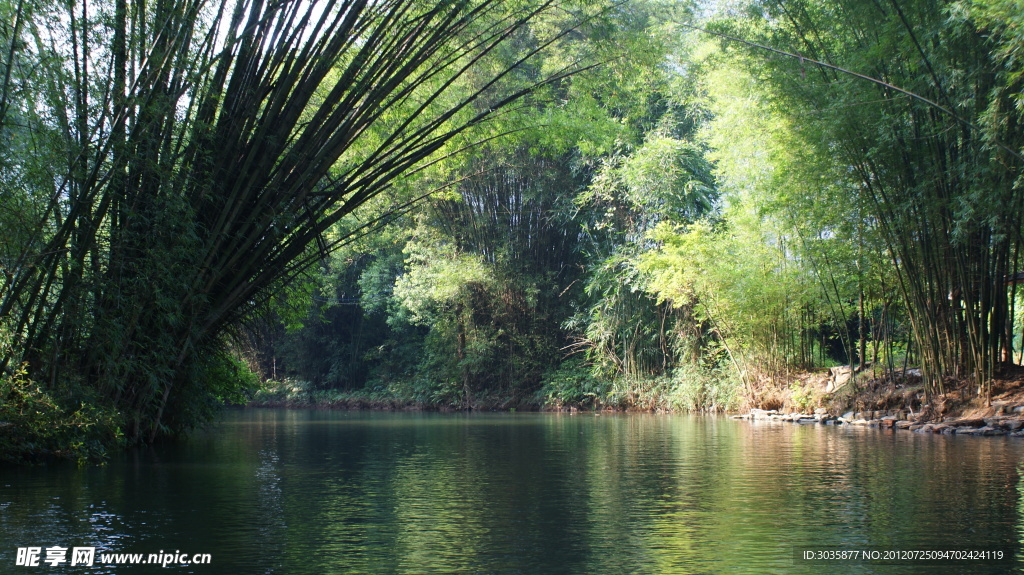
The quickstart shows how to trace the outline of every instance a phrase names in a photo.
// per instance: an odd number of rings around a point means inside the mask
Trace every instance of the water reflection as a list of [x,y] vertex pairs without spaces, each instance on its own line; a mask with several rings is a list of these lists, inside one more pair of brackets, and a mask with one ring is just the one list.
[[[130,453],[102,469],[65,466],[0,471],[0,533],[7,546],[0,550],[0,571],[12,571],[16,546],[91,545],[120,552],[154,553],[161,550],[212,553],[214,565],[174,569],[175,573],[747,573],[836,571],[836,567],[794,562],[794,549],[808,546],[850,549],[1001,549],[1017,553],[1024,539],[1023,443],[1013,439],[937,436],[681,416],[552,414],[456,415],[254,410],[231,413],[225,422],[183,444]],[[1008,572],[1014,565],[925,566],[854,563],[839,569],[849,573]]]

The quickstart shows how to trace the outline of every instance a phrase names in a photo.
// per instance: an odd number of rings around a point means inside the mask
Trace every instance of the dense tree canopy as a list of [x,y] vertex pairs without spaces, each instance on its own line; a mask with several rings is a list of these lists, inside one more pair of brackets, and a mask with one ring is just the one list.
[[843,364],[893,377],[912,365],[922,368],[927,394],[967,380],[979,395],[1021,349],[1018,297],[1023,222],[1021,16],[1012,0],[770,1],[691,5],[656,1],[515,0],[262,2],[258,0],[52,3],[34,0],[0,5],[0,132],[1,366],[7,393],[78,418],[86,404],[137,442],[186,429],[245,388],[246,372],[313,396],[438,406],[603,405],[701,409],[770,402],[771,388],[786,387],[798,371]]
[[5,217],[16,221],[17,236],[4,247],[6,278],[0,312],[9,341],[0,368],[25,364],[31,376],[55,385],[75,381],[125,416],[130,438],[149,438],[191,425],[207,401],[233,389],[232,381],[211,381],[226,334],[265,309],[284,288],[355,231],[328,236],[329,230],[370,199],[394,187],[396,179],[450,151],[494,113],[540,87],[588,65],[574,57],[526,77],[519,70],[534,66],[535,56],[593,16],[564,5],[544,30],[526,24],[552,9],[552,2],[320,2],[204,1],[133,4],[114,2],[18,3],[6,40],[8,89],[3,107],[10,146],[6,177]]
[[[998,6],[924,2],[859,3],[855,2],[812,3],[788,2],[761,3],[750,17],[723,23],[759,43],[812,59],[764,57],[760,48],[745,56],[748,68],[760,81],[763,96],[815,157],[827,157],[835,168],[831,181],[845,188],[852,228],[828,230],[888,256],[913,331],[930,390],[942,392],[944,378],[971,377],[983,390],[998,364],[1009,359],[1012,335],[1010,279],[1016,271],[1021,238],[1021,148],[1020,109],[1013,104],[1019,78],[1004,54],[1008,47],[986,31],[985,25],[971,18],[976,12],[983,18]],[[877,232],[879,243],[865,238]]]
[[[381,341],[419,357],[397,374],[390,359],[383,380],[366,372],[368,386],[409,398],[391,380],[416,380],[414,398],[471,406],[473,393],[495,392],[509,400],[541,385],[537,400],[558,404],[589,401],[698,408],[726,404],[734,389],[755,403],[765,399],[765,382],[786,383],[795,371],[843,363],[892,375],[912,365],[923,368],[927,392],[943,392],[947,382],[971,379],[980,394],[1014,350],[1020,215],[1019,41],[1010,7],[1001,3],[809,3],[781,1],[717,6],[703,12],[704,20],[651,3],[628,3],[629,18],[612,19],[615,37],[634,54],[657,54],[632,61],[632,80],[614,63],[561,84],[558,100],[539,101],[514,119],[528,126],[547,120],[545,133],[523,133],[450,173],[468,182],[431,201],[421,216],[396,223],[389,241],[406,242],[403,255],[372,255],[361,288],[374,287],[367,308],[388,315],[388,330],[409,326],[403,337],[381,336]],[[503,288],[526,296],[520,311],[535,321],[513,327],[487,302],[514,301]],[[510,333],[531,334],[533,345],[509,346]],[[519,385],[489,383],[495,373],[515,374]],[[528,188],[534,212],[527,218],[519,194]],[[569,53],[592,39],[584,37],[559,46]],[[522,252],[526,238],[545,239]],[[558,293],[547,305],[535,295]],[[565,176],[551,180],[551,169],[565,170]]]

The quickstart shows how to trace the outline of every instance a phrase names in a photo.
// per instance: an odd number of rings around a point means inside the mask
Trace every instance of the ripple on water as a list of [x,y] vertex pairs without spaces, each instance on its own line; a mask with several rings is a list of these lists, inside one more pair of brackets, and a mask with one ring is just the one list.
[[[28,545],[94,545],[112,551],[149,553],[165,550],[212,553],[217,572],[244,573],[744,573],[829,571],[831,567],[794,562],[793,550],[808,546],[842,548],[999,547],[1016,553],[1024,533],[1020,464],[1023,444],[1005,439],[948,437],[679,416],[534,414],[451,415],[265,410],[231,412],[225,422],[185,443],[126,454],[100,469],[65,466],[0,471],[0,534],[11,548],[0,551],[0,560],[13,566],[13,548]],[[844,564],[843,572],[917,573],[923,566]],[[212,573],[196,566],[175,573]],[[1003,564],[990,570],[1004,573],[1014,566]]]

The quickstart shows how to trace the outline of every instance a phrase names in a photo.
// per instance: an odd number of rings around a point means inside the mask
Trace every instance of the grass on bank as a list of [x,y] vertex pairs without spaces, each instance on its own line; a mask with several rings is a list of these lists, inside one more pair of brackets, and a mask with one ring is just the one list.
[[667,376],[640,378],[621,377],[610,379],[595,377],[591,369],[580,361],[570,360],[546,372],[539,390],[530,394],[494,390],[467,394],[462,387],[452,382],[401,382],[377,383],[357,390],[318,389],[309,382],[290,379],[266,382],[248,404],[255,406],[291,406],[386,409],[434,409],[445,410],[470,408],[484,410],[530,409],[537,410],[600,410],[604,409],[687,412],[722,412],[739,409],[741,386],[738,379],[721,370],[692,366],[680,367]]

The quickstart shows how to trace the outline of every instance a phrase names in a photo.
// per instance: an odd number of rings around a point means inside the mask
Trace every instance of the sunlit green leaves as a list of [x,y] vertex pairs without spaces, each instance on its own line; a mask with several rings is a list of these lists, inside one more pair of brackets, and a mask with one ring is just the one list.
[[[980,384],[991,376],[1006,319],[1008,295],[1003,277],[1020,244],[1020,194],[1013,191],[1021,166],[1013,151],[1021,148],[1019,112],[1012,111],[1014,35],[998,16],[1010,5],[997,2],[930,2],[868,3],[837,0],[833,2],[766,2],[747,12],[722,14],[715,28],[795,56],[787,57],[750,43],[732,42],[727,48],[742,55],[730,59],[751,81],[730,82],[752,97],[753,112],[719,97],[725,111],[711,128],[727,189],[755,190],[767,216],[774,219],[805,267],[813,270],[835,323],[848,324],[855,299],[864,317],[867,299],[889,311],[897,287],[913,323],[928,380],[941,390],[940,374],[972,377]],[[762,134],[763,146],[735,145],[752,139],[714,136],[722,128],[728,134]],[[754,159],[752,171],[735,161],[744,157]],[[814,65],[801,55],[828,63],[832,68]],[[756,124],[746,125],[728,118],[752,118]],[[859,318],[862,343],[865,318]]]
[[460,297],[466,297],[465,291],[475,285],[483,286],[493,281],[493,275],[479,255],[461,253],[429,240],[438,238],[421,238],[407,244],[405,250],[407,257],[407,271],[395,280],[394,297],[409,313],[409,322],[427,325],[436,320],[440,310],[455,305]]

